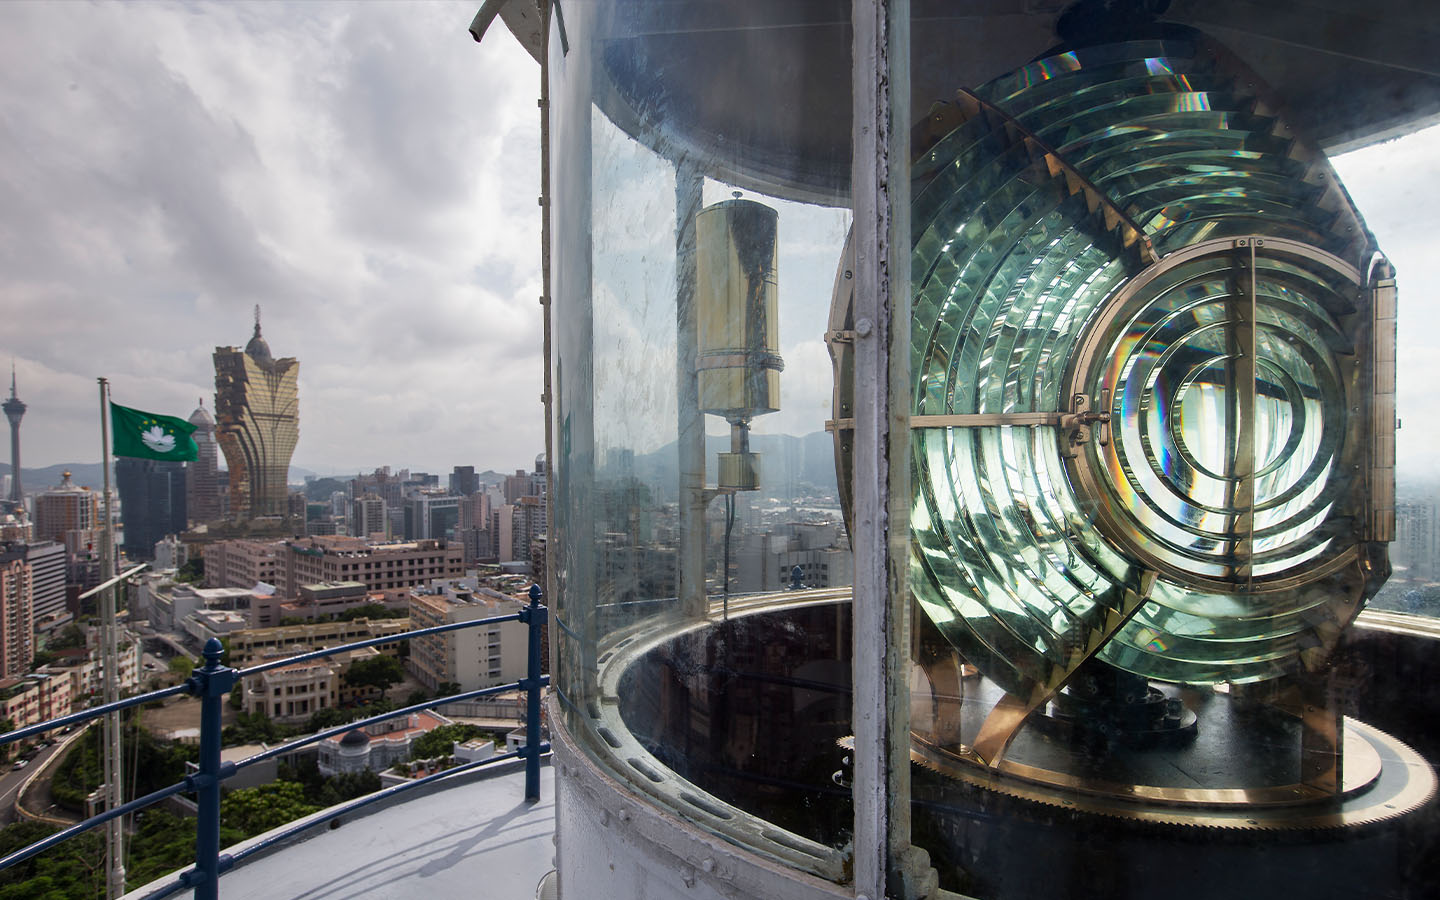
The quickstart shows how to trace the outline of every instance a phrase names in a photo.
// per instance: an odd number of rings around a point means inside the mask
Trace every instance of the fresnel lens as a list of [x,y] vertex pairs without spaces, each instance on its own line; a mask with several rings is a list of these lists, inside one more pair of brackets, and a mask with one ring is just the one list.
[[[1041,59],[934,108],[912,133],[911,592],[920,609],[916,663],[931,696],[914,704],[915,754],[941,772],[1026,795],[1064,787],[1094,804],[1155,800],[1169,817],[1239,825],[1259,821],[1252,804],[1354,797],[1378,776],[1391,739],[1338,713],[1332,651],[1345,628],[1386,578],[1393,527],[1394,275],[1324,156],[1291,129],[1259,80],[1221,47],[1191,31],[1089,46]],[[838,461],[848,480],[848,294],[836,291],[831,347],[837,363]],[[1257,765],[1261,747],[1285,746],[1290,765]],[[1240,723],[1234,707],[1263,709]],[[1293,803],[1284,816],[1311,815]]]

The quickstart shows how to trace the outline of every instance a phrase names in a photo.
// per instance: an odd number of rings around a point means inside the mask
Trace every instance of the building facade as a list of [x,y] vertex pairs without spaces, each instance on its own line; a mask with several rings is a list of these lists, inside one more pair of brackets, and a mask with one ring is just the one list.
[[186,495],[186,509],[191,523],[200,524],[216,521],[222,518],[218,465],[219,449],[216,438],[216,426],[214,417],[203,407],[203,397],[200,404],[187,420],[197,427],[192,436],[197,446],[197,459],[187,464]]
[[254,335],[243,351],[230,347],[217,347],[213,355],[216,372],[216,437],[228,465],[230,514],[239,519],[286,515],[288,510],[287,481],[290,461],[298,438],[298,361],[294,358],[274,359],[261,333],[257,306]]
[[73,616],[66,606],[66,551],[64,545],[53,541],[28,543],[25,547],[25,555],[32,571],[32,590],[34,623],[37,631],[49,631],[72,620]]
[[389,543],[375,543],[359,538],[340,536],[328,536],[286,541],[280,587],[285,596],[294,597],[301,585],[325,582],[362,582],[371,592],[415,587],[436,578],[454,578],[463,575],[463,552],[457,543],[440,540],[423,540]]
[[351,536],[370,539],[386,539],[390,538],[389,527],[384,498],[372,493],[366,493],[351,501],[351,512],[349,526]]
[[64,544],[70,554],[82,553],[97,544],[96,530],[100,525],[99,500],[98,493],[72,483],[70,471],[62,473],[62,484],[34,496],[34,536],[37,541],[56,541]]
[[217,542],[206,547],[203,559],[205,575],[204,580],[207,587],[252,587],[259,583],[276,586],[282,575],[281,563],[284,541],[262,541],[238,539]]
[[318,659],[293,664],[248,677],[244,681],[244,707],[247,713],[264,715],[278,722],[302,722],[320,709],[332,708],[338,704],[338,693],[342,663],[332,659]]
[[187,463],[179,462],[121,457],[115,460],[115,475],[120,501],[123,526],[121,548],[133,559],[153,559],[155,545],[167,536],[184,532],[188,526],[187,499]]
[[[407,666],[414,676],[433,691],[446,683],[458,684],[461,691],[475,690],[517,680],[526,676],[528,627],[518,622],[506,622],[413,638]],[[524,606],[524,601],[479,586],[471,579],[452,579],[410,593],[410,620],[416,630],[460,622],[514,614]]]
[[408,758],[415,739],[437,727],[450,724],[450,720],[432,711],[421,711],[402,718],[374,724],[325,739],[318,744],[318,765],[321,773],[330,776],[342,773],[365,771],[382,771]]
[[[411,629],[408,618],[371,620],[362,618],[349,621],[337,621],[265,628],[246,629],[229,635],[230,651],[227,664],[240,668],[254,665],[268,658],[403,633]],[[397,653],[398,641],[393,644],[382,644],[377,648],[383,652]]]
[[0,549],[0,678],[19,675],[29,670],[34,653],[33,590],[32,569],[27,561],[24,547],[11,544]]
[[404,509],[405,534],[406,540],[453,538],[459,522],[461,497],[456,495],[440,493],[423,492],[406,499]]

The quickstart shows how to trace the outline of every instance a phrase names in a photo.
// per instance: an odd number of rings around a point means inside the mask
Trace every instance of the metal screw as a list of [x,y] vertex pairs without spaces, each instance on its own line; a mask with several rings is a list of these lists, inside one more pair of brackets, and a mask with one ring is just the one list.
[[873,330],[873,322],[867,318],[860,318],[855,324],[855,331],[858,336],[863,337],[869,336]]
[[701,866],[702,870],[707,873],[712,873],[715,868],[715,863],[712,857],[707,857],[702,861]]

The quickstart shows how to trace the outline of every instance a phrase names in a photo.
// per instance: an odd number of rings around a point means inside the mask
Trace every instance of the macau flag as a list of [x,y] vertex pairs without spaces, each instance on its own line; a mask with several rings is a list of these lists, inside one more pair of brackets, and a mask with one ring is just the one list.
[[112,402],[110,406],[113,454],[117,456],[174,461],[195,461],[198,457],[198,447],[191,435],[196,430],[195,426],[180,418],[155,414],[121,406]]

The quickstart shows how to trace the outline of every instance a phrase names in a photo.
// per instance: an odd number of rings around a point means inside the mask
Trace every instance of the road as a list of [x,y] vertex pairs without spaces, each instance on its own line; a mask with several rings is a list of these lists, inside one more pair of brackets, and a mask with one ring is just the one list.
[[23,783],[49,759],[51,755],[61,750],[59,745],[53,745],[40,751],[25,768],[17,771],[13,769],[14,759],[3,764],[3,774],[0,774],[0,822],[8,824],[17,820],[14,807],[16,796]]

